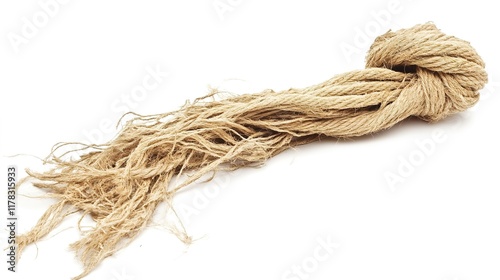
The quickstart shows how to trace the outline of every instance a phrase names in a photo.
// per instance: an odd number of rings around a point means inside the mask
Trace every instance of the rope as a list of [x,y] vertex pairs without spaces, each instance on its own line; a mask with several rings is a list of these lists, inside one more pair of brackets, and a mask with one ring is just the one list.
[[[368,52],[366,68],[336,76],[322,83],[302,89],[290,89],[278,92],[267,90],[259,93],[236,96],[220,100],[215,99],[216,91],[176,111],[158,115],[138,116],[126,123],[120,133],[108,143],[88,147],[88,151],[78,158],[65,160],[51,152],[47,161],[53,168],[44,172],[26,171],[34,180],[34,186],[44,189],[59,202],[49,208],[32,230],[18,237],[18,251],[48,234],[69,214],[78,211],[84,216],[88,214],[96,223],[94,228],[72,245],[84,266],[84,271],[74,279],[80,279],[89,273],[104,259],[120,249],[126,240],[131,240],[147,226],[158,204],[165,201],[170,203],[176,192],[204,176],[218,171],[261,164],[269,158],[289,148],[319,140],[323,136],[342,138],[359,136],[383,130],[411,116],[433,122],[469,108],[479,100],[478,92],[488,80],[482,60],[468,42],[442,33],[432,24],[428,23],[394,32],[390,31],[377,38]],[[176,233],[185,242],[192,241],[183,229]],[[188,178],[175,186],[172,180],[183,175]]]

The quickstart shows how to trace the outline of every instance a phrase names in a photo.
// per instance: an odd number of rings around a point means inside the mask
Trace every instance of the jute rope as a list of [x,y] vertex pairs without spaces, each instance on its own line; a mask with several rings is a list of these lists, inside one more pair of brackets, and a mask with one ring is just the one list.
[[[322,136],[341,138],[364,135],[385,129],[410,116],[416,116],[427,121],[436,121],[471,107],[479,98],[478,92],[486,83],[487,77],[482,60],[468,42],[442,33],[432,24],[428,23],[410,28],[384,34],[376,39],[368,52],[366,69],[341,74],[319,84],[301,89],[290,89],[278,92],[270,90],[218,100],[213,99],[213,93],[173,112],[149,116],[138,116],[125,123],[120,133],[108,143],[91,146],[87,152],[77,159],[64,160],[52,153],[46,161],[52,165],[52,170],[44,172],[27,171],[34,181],[33,185],[44,190],[58,201],[48,209],[32,230],[18,237],[19,253],[27,245],[36,242],[57,227],[67,215],[76,211],[93,218],[96,226],[71,246],[83,262],[84,271],[74,279],[79,279],[91,272],[101,261],[123,247],[124,241],[131,240],[147,225],[159,203],[172,200],[177,191],[206,175],[222,169],[233,169],[250,165],[257,165],[288,148],[316,141]],[[181,184],[174,185],[171,180],[182,174],[190,174]],[[191,241],[184,231],[179,234],[186,243]]]

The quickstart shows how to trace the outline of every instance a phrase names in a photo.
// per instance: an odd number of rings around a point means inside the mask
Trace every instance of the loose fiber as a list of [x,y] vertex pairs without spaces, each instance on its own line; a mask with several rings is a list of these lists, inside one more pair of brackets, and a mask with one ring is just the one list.
[[[390,31],[376,38],[366,57],[366,69],[354,71],[336,76],[322,83],[301,89],[290,89],[278,92],[270,90],[218,100],[210,99],[211,95],[198,99],[174,112],[148,116],[138,116],[127,122],[117,136],[107,143],[88,147],[87,151],[76,159],[65,159],[52,153],[47,160],[52,169],[45,172],[27,171],[35,186],[44,190],[57,201],[45,213],[30,231],[18,237],[18,251],[39,240],[60,224],[68,214],[79,210],[82,216],[89,215],[95,222],[95,227],[71,245],[84,266],[84,271],[74,279],[80,279],[89,273],[105,258],[111,255],[139,234],[146,227],[159,203],[171,200],[178,191],[204,176],[222,169],[231,169],[260,164],[286,149],[319,140],[322,136],[341,138],[359,136],[383,130],[412,115],[433,122],[469,108],[479,100],[479,90],[488,82],[483,61],[468,42],[442,33],[431,22],[395,32]],[[181,184],[174,185],[172,180],[182,174],[190,174]],[[186,242],[191,241],[185,233],[178,234]]]

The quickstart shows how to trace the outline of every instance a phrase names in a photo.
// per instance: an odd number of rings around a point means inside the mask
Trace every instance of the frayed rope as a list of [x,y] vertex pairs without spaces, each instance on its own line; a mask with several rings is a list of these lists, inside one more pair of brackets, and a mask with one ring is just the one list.
[[[436,121],[471,107],[479,100],[478,91],[488,82],[483,61],[468,42],[442,33],[431,22],[410,28],[384,34],[376,38],[367,55],[366,69],[341,74],[319,84],[301,89],[290,89],[278,92],[267,90],[260,93],[235,96],[218,101],[202,98],[173,112],[149,116],[140,116],[128,121],[114,139],[102,145],[95,145],[77,159],[63,159],[52,153],[47,160],[52,169],[45,172],[26,171],[34,181],[33,185],[44,190],[57,201],[43,215],[33,229],[17,238],[19,254],[28,244],[36,242],[53,230],[71,213],[78,211],[84,216],[89,215],[95,222],[95,227],[71,246],[84,265],[84,271],[74,279],[80,279],[89,273],[104,259],[123,247],[124,241],[132,240],[146,227],[159,203],[171,200],[178,191],[206,175],[222,169],[232,169],[259,164],[288,148],[316,141],[323,136],[342,138],[359,136],[383,130],[411,116],[416,116],[426,121]],[[189,174],[188,178],[175,186],[171,181],[182,174]],[[183,230],[177,234],[185,242],[191,242]]]

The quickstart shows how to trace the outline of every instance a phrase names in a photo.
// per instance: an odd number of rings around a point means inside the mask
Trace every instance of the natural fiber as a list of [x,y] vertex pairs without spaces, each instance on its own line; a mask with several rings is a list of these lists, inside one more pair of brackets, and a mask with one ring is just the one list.
[[[442,33],[432,24],[428,23],[411,28],[387,33],[377,38],[367,54],[366,69],[345,73],[319,84],[301,89],[290,89],[278,92],[270,90],[218,100],[213,99],[213,93],[173,112],[149,116],[138,116],[125,123],[120,133],[106,144],[89,146],[88,151],[76,159],[63,159],[52,152],[47,161],[53,169],[39,173],[26,170],[34,180],[34,186],[43,189],[58,201],[48,209],[31,231],[18,237],[19,251],[29,244],[39,240],[60,224],[68,214],[78,210],[84,216],[88,214],[96,223],[94,228],[71,246],[84,264],[84,272],[75,279],[83,277],[93,270],[102,260],[115,252],[147,226],[158,204],[172,199],[177,191],[206,175],[222,169],[230,169],[259,164],[288,148],[319,140],[323,136],[341,138],[359,136],[385,129],[413,115],[427,121],[436,121],[471,107],[479,98],[478,92],[486,83],[487,77],[482,60],[468,42]],[[171,182],[181,174],[190,174],[177,186]],[[191,241],[183,232],[180,237],[186,242]]]

